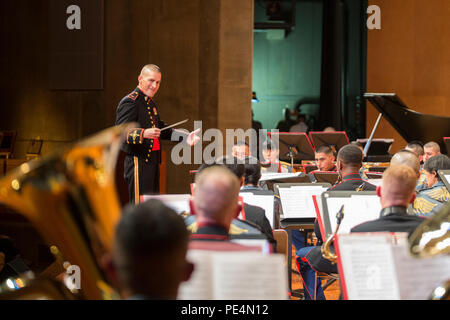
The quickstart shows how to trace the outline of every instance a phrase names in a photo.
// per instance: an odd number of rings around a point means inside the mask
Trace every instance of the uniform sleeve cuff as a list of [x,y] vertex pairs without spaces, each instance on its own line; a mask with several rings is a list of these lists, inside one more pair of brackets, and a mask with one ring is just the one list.
[[140,128],[135,128],[128,131],[127,138],[126,140],[127,144],[142,144],[144,138],[143,137],[144,129]]

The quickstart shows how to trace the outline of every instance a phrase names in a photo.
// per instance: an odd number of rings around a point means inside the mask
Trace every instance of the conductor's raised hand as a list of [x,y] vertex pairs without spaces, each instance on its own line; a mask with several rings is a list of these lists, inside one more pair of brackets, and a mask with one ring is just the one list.
[[188,135],[187,139],[187,143],[191,146],[195,145],[196,143],[200,141],[200,137],[195,134],[199,133],[201,128],[197,128],[197,129],[193,131]]
[[148,128],[144,130],[144,135],[143,133],[144,138],[150,139],[154,139],[159,138],[161,130],[158,128]]

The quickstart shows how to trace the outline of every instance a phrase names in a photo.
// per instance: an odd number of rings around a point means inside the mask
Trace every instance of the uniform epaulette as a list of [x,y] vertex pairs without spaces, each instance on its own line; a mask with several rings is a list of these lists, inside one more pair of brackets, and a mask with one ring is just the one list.
[[135,101],[137,98],[139,94],[137,91],[135,91],[131,92],[128,96],[129,98]]

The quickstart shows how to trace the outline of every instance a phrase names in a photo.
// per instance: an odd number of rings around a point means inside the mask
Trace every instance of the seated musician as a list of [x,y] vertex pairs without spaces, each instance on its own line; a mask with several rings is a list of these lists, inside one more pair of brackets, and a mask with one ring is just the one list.
[[419,158],[419,162],[422,163],[423,161],[424,155],[424,151],[423,144],[421,141],[415,140],[413,141],[412,141],[407,144],[404,149],[408,150],[415,153],[418,157]]
[[[431,141],[426,143],[423,147],[424,153],[423,157],[423,161],[424,165],[430,158],[436,155],[441,154],[439,144],[433,141]],[[428,187],[426,180],[426,176],[424,171],[422,167],[421,175],[417,183],[416,190],[418,192],[424,189],[427,189]]]
[[366,176],[366,172],[370,171],[369,170],[369,166],[367,166],[364,162],[365,155],[364,154],[364,148],[362,144],[360,142],[356,141],[349,142],[351,143],[349,144],[357,146],[362,152],[363,162],[361,169],[359,171],[360,174],[362,179],[368,179],[367,174]]
[[233,156],[239,159],[242,159],[246,157],[250,156],[250,152],[249,145],[244,141],[237,141],[237,143],[233,146],[232,151],[232,156]]
[[308,175],[311,181],[312,182],[316,182],[316,178],[314,176],[314,172],[321,171],[337,171],[336,166],[334,162],[335,160],[335,154],[333,150],[330,146],[326,145],[322,145],[315,150],[315,161],[317,168],[318,169],[313,171],[308,174]]
[[425,181],[427,189],[422,189],[418,192],[416,200],[414,201],[412,210],[415,215],[428,217],[432,215],[445,203],[450,200],[450,194],[443,182],[441,180],[437,172],[440,170],[446,170],[450,169],[450,161],[449,157],[443,154],[438,154],[426,160],[423,169],[424,174],[426,177]]
[[190,204],[192,214],[185,218],[185,223],[188,229],[191,233],[191,240],[214,240],[225,241],[242,236],[248,236],[266,240],[267,238],[256,224],[249,221],[238,219],[240,213],[242,208],[238,201],[239,194],[241,183],[235,174],[225,166],[221,165],[212,165],[208,166],[204,166],[196,175],[194,192]]
[[[265,195],[274,195],[274,191],[264,189],[259,186],[259,181],[261,177],[261,166],[259,160],[253,157],[249,157],[244,159],[245,172],[244,173],[244,182],[241,188],[240,192],[250,192],[254,194]],[[276,217],[279,217],[280,204],[280,200],[278,197],[274,197],[274,212]],[[264,225],[270,224],[266,217],[267,222],[264,223]]]
[[[315,289],[317,289],[317,294],[316,299],[324,301],[325,297],[321,284],[320,279],[315,280],[316,276],[315,271],[333,273],[337,272],[336,266],[331,264],[331,262],[322,257],[321,250],[321,246],[323,242],[321,237],[319,225],[316,218],[314,228],[317,239],[316,246],[304,247],[296,251],[296,258],[297,266],[301,275],[304,287],[305,299],[310,300],[314,298]],[[342,180],[341,182],[329,188],[328,190],[355,191],[355,190],[364,191],[375,191],[376,187],[361,178],[359,171],[362,165],[362,152],[358,147],[349,144],[340,149],[337,156],[337,170]]]
[[409,215],[407,211],[407,206],[415,200],[415,187],[417,179],[417,173],[409,166],[402,164],[393,164],[383,172],[382,183],[377,189],[377,195],[379,196],[382,209],[380,214],[380,218],[360,224],[352,228],[351,232],[412,232],[425,220],[420,217]]
[[289,163],[279,160],[279,152],[280,152],[278,144],[272,139],[266,139],[263,144],[262,153],[264,159],[261,163],[261,172],[273,172],[284,173],[293,172],[293,168]]
[[180,283],[189,279],[193,270],[193,266],[186,258],[189,238],[189,234],[181,216],[158,200],[152,199],[137,205],[130,205],[124,208],[121,219],[116,227],[112,256],[105,255],[102,263],[105,271],[112,282],[116,284],[120,291],[122,298],[133,300],[166,299],[176,299]]

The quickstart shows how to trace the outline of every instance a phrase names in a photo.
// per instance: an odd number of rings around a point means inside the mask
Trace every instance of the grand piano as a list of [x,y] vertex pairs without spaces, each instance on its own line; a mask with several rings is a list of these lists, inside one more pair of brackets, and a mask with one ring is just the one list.
[[[364,96],[382,115],[407,142],[415,140],[419,140],[425,143],[432,141],[437,142],[441,148],[441,153],[449,154],[450,150],[447,150],[443,137],[450,137],[450,117],[432,115],[420,113],[408,108],[398,96],[394,93],[365,93]],[[375,126],[379,123],[377,122]]]

